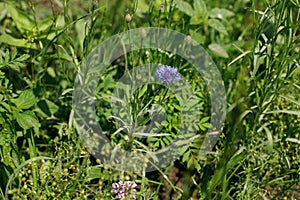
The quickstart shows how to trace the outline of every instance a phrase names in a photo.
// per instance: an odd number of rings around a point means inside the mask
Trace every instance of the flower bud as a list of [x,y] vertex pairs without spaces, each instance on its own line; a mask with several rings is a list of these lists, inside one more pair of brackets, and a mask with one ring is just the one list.
[[125,18],[126,22],[130,22],[132,20],[132,16],[128,13],[129,14],[126,14]]
[[146,38],[147,34],[146,30],[145,29],[141,29],[140,34],[142,38]]
[[187,35],[185,39],[188,44],[190,44],[192,39],[190,35]]

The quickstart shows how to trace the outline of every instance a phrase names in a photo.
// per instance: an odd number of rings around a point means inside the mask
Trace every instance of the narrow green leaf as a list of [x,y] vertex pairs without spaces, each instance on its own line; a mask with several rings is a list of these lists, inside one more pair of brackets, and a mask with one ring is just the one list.
[[297,105],[298,106],[300,106],[300,101],[297,101],[291,98],[284,95],[278,95],[281,97]]
[[140,91],[138,95],[138,99],[140,99],[143,95],[144,97],[145,92],[146,93],[148,86],[147,88],[147,84],[145,84]]
[[24,54],[14,60],[15,61],[22,62],[27,60],[30,56],[29,54]]
[[240,55],[231,61],[228,65],[229,66],[236,62],[247,55],[248,54],[252,53],[253,52],[249,50],[249,51],[244,52]]
[[263,128],[265,131],[267,135],[268,143],[268,150],[271,151],[273,150],[273,147],[274,146],[273,142],[274,144],[272,134],[270,130],[265,125]]
[[227,168],[226,170],[228,171],[244,158],[246,154],[247,153],[245,148],[243,147],[239,149],[231,158],[228,162],[227,164]]
[[1,71],[0,72],[0,79],[5,77],[5,73]]
[[[5,63],[8,63],[10,59],[9,52],[9,51],[7,48],[5,55]],[[1,38],[1,35],[0,37]],[[0,41],[1,43],[1,40]]]
[[186,154],[185,152],[182,158],[183,163],[184,162],[187,161],[190,156],[191,151],[187,151]]
[[203,117],[200,121],[200,123],[204,123],[208,121],[209,121],[210,117],[208,115],[207,117]]
[[286,110],[276,110],[274,111],[265,112],[268,114],[277,113],[282,113],[296,115],[300,116],[300,111]]
[[286,138],[286,142],[287,141],[299,144],[300,146],[300,140],[295,138]]
[[31,43],[24,39],[18,39],[11,36],[7,34],[2,34],[0,37],[0,44],[3,43],[13,46],[29,48],[33,49],[37,49],[37,47],[35,43]]

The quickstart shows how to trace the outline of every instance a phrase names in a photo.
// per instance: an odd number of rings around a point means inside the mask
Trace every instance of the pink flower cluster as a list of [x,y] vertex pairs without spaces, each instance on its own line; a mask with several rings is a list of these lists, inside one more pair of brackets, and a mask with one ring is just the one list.
[[134,181],[120,181],[117,183],[112,183],[112,188],[111,192],[116,194],[116,198],[119,199],[136,199],[136,189],[135,189],[137,185]]

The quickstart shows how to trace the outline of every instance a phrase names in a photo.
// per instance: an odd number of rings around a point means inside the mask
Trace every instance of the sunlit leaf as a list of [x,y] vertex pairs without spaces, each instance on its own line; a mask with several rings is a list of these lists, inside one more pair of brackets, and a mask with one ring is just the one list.
[[15,117],[19,125],[25,130],[32,128],[38,128],[40,125],[38,120],[34,112],[30,111],[26,111],[22,113],[17,113],[16,112]]
[[220,20],[214,19],[209,19],[207,23],[208,25],[219,32],[224,34],[227,35],[228,35],[228,31],[227,33],[226,29],[222,23],[223,22],[218,21]]
[[32,90],[24,90],[26,91],[22,91],[22,92],[18,98],[17,99],[13,99],[12,101],[16,106],[17,108],[22,109],[27,109],[33,106],[36,101],[35,95],[34,94]]
[[194,16],[196,13],[193,9],[191,5],[188,3],[184,1],[180,0],[176,0],[174,1],[175,3],[177,8],[181,11],[190,16]]
[[217,55],[224,58],[228,58],[229,57],[225,49],[221,46],[218,44],[215,43],[211,44],[207,47]]

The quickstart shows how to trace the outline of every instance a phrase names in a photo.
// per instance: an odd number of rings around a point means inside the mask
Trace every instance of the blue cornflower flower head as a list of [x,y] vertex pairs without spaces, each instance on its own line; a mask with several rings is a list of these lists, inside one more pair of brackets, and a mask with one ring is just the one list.
[[156,74],[157,78],[161,79],[163,82],[168,84],[173,83],[180,81],[180,74],[178,73],[178,69],[170,66],[161,65],[156,72]]
[[112,183],[112,188],[111,192],[116,194],[116,198],[119,199],[136,199],[137,195],[136,194],[136,189],[135,189],[137,185],[134,181],[120,181],[117,183]]

